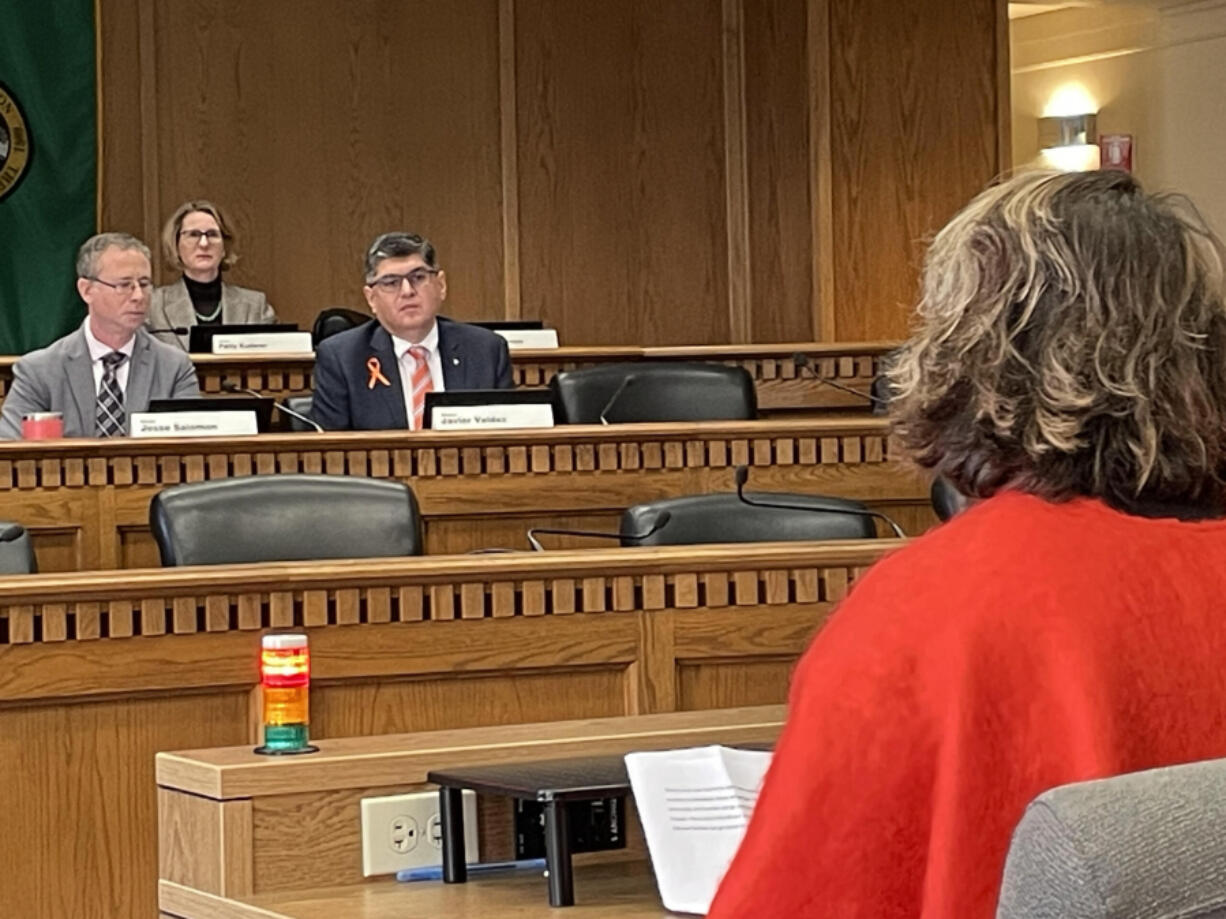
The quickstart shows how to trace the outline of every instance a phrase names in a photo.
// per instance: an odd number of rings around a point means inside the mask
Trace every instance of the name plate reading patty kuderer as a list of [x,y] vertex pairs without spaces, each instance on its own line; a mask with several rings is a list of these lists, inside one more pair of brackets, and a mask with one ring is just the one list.
[[237,411],[160,412],[133,413],[131,417],[130,436],[135,438],[235,436],[254,435],[258,433],[255,411],[241,410]]
[[430,426],[435,430],[458,430],[516,428],[554,428],[553,407],[546,403],[525,403],[519,404],[457,405],[433,406]]
[[526,349],[557,349],[559,345],[557,329],[498,329],[494,330],[507,341],[509,350]]
[[281,332],[223,333],[214,335],[212,339],[212,354],[241,354],[278,353],[312,354],[313,350],[310,332]]

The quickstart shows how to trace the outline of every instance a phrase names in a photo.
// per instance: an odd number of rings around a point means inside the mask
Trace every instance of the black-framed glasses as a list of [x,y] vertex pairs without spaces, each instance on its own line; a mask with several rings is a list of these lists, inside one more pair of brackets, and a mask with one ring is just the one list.
[[138,287],[143,291],[147,291],[151,289],[153,283],[151,278],[145,277],[134,279],[125,279],[118,282],[109,282],[91,275],[88,279],[113,289],[125,295],[129,295]]
[[440,269],[424,268],[418,268],[406,274],[390,274],[377,278],[370,282],[370,286],[386,293],[394,293],[399,291],[404,283],[408,282],[414,294],[434,276],[440,273]]
[[210,243],[219,243],[224,237],[220,231],[213,229],[206,230],[196,229],[189,229],[187,230],[181,230],[179,234],[180,238],[186,237],[198,245],[202,241],[207,241]]

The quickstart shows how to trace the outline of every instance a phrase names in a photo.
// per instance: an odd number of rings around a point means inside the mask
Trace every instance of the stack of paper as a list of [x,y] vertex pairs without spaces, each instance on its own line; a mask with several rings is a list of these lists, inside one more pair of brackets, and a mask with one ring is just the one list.
[[630,753],[625,758],[637,810],[644,830],[663,905],[671,911],[705,914],[742,838],[770,760],[771,753],[711,746],[658,752]]

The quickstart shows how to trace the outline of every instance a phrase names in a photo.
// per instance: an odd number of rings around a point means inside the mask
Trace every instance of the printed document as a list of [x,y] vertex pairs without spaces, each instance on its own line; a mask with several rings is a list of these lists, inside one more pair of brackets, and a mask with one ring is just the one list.
[[624,758],[664,907],[672,911],[705,914],[743,836],[771,758],[771,753],[712,746],[667,751],[631,753]]

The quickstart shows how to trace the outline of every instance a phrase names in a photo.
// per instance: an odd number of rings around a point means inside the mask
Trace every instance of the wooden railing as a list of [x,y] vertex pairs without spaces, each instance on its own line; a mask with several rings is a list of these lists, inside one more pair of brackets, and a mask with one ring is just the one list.
[[[756,382],[760,410],[768,414],[781,411],[850,408],[865,409],[867,400],[816,382],[808,371],[798,369],[793,358],[798,351],[810,356],[812,371],[822,377],[866,392],[881,369],[882,358],[897,346],[897,342],[871,342],[863,343],[796,343],[764,345],[697,346],[669,348],[617,347],[570,347],[553,350],[518,350],[512,353],[513,372],[517,387],[542,388],[557,372],[609,363],[641,361],[707,361],[744,366]],[[256,358],[225,355],[193,355],[203,393],[210,395],[222,393],[225,380],[278,399],[312,392],[313,355],[267,355]],[[16,356],[0,356],[0,400],[8,391]]]
[[922,532],[932,521],[925,477],[898,457],[883,419],[850,416],[841,419],[562,427],[544,430],[477,432],[360,432],[261,436],[245,438],[74,440],[0,443],[0,495],[6,517],[31,527],[43,571],[147,567],[158,563],[148,528],[148,506],[153,495],[166,486],[252,474],[313,473],[391,478],[411,484],[425,517],[427,549],[434,554],[494,547],[526,547],[524,532],[528,526],[594,526],[611,531],[624,507],[656,498],[732,490],[735,465],[750,465],[752,489],[826,494],[861,499],[898,517],[908,533]]
[[[158,751],[254,744],[258,737],[257,663],[259,636],[265,628],[302,627],[309,635],[312,655],[311,736],[347,737],[781,703],[794,660],[852,583],[896,541],[872,540],[852,543],[801,543],[635,549],[312,563],[30,576],[0,580],[0,775],[0,806],[5,816],[0,855],[14,870],[0,874],[0,897],[16,915],[59,915],[92,919],[155,914],[154,757]],[[300,882],[305,870],[318,885],[358,881],[354,858],[319,858],[308,867],[282,846],[282,855],[256,864],[256,880],[263,886]],[[297,840],[304,824],[290,819],[304,802],[288,795],[269,802],[260,819],[297,827],[283,841]],[[325,799],[308,807],[313,816],[350,812],[348,799],[340,811]],[[357,822],[344,819],[339,830],[345,841],[357,832]]]

